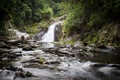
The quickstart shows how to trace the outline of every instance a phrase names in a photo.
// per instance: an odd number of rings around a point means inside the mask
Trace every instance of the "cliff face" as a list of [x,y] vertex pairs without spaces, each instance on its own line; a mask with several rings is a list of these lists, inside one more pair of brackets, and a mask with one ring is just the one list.
[[88,31],[83,34],[85,35],[81,35],[82,37],[82,41],[90,43],[95,43],[109,45],[120,46],[120,24],[116,22],[111,22],[113,23],[106,24],[100,28],[97,29],[93,27],[92,26],[90,31],[89,29]]
[[[78,26],[78,27],[79,28],[77,32],[75,27],[74,26],[70,32],[71,33],[68,37],[67,35],[67,38],[73,37],[69,40],[76,41],[80,41],[90,44],[94,43],[97,44],[101,45],[116,46],[120,46],[120,23],[116,22],[110,22],[112,23],[107,23],[103,25],[100,26],[100,25],[89,27],[85,24],[83,22],[82,26],[80,23]],[[76,33],[73,32],[76,31]],[[66,38],[65,36],[64,39]]]

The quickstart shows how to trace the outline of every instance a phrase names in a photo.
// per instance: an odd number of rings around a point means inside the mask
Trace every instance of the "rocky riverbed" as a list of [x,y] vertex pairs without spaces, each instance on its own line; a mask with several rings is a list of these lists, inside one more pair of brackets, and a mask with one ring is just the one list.
[[9,40],[11,41],[0,41],[0,80],[119,80],[120,78],[120,58],[119,49],[114,48],[110,47],[109,48],[102,45],[98,46],[81,44],[76,44],[73,46],[64,45],[49,43],[42,43],[31,40],[27,41]]

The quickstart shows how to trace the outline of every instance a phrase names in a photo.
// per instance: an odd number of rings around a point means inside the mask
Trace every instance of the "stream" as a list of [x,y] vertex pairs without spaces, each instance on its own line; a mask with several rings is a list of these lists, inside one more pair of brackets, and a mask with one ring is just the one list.
[[[36,42],[37,47],[32,50],[27,50],[27,51],[22,48],[18,48],[18,47],[11,50],[9,50],[17,54],[21,54],[22,55],[16,58],[6,57],[4,57],[0,62],[0,80],[119,80],[120,78],[120,67],[119,63],[113,63],[111,59],[110,61],[112,62],[107,63],[95,61],[96,60],[92,61],[83,59],[80,59],[79,54],[81,51],[79,51],[81,48],[74,49],[74,47],[67,47],[55,46],[53,47],[49,46],[49,48],[44,48],[47,46],[43,46],[43,44],[45,45],[46,43],[42,43],[42,45],[41,44]],[[100,58],[97,58],[97,60],[101,60],[101,56]],[[103,62],[104,60],[104,55],[102,55],[103,57]],[[114,55],[109,55],[112,56]],[[78,54],[76,54],[77,52]],[[84,54],[86,54],[85,52]],[[114,60],[114,57],[113,58]]]
[[[0,48],[0,73],[0,80],[120,80],[120,53],[119,55],[120,50],[112,50],[108,48],[106,49],[97,48],[97,50],[90,46],[85,46],[78,43],[75,44],[78,46],[69,46],[65,44],[51,43],[55,40],[53,39],[51,39],[51,36],[48,36],[47,36],[47,40],[45,40],[46,39],[44,35],[44,39],[44,40],[40,41],[28,40],[25,44],[24,41],[10,40],[11,41],[2,42],[1,44],[5,45],[1,47]],[[50,41],[51,40],[50,42],[46,41],[48,40],[48,37],[50,37]],[[4,46],[6,45],[10,45],[10,47],[8,46]],[[53,28],[50,29],[54,30]],[[49,34],[49,32],[46,33]],[[54,26],[56,25],[55,23]]]

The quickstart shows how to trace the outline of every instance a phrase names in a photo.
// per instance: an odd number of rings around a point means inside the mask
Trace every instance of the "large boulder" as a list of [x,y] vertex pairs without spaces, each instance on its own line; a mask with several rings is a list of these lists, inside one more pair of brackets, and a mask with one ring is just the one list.
[[41,40],[43,35],[45,34],[45,31],[43,31],[39,33],[34,36],[34,39],[37,40]]
[[60,24],[56,25],[55,30],[55,41],[59,41],[62,35],[62,23],[58,23]]

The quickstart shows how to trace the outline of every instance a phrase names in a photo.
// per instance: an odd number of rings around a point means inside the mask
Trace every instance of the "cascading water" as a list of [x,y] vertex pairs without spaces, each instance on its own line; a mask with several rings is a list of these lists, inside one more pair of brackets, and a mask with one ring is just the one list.
[[14,30],[16,34],[18,37],[19,38],[21,38],[23,35],[24,37],[25,38],[29,37],[29,34],[21,32],[17,30]]
[[41,42],[54,42],[55,40],[55,34],[56,26],[62,22],[63,21],[58,21],[60,22],[57,22],[51,25],[50,26],[47,32],[47,33],[44,34],[42,38]]
[[[35,44],[29,47],[35,46],[32,51],[25,51],[23,46],[27,47],[25,46],[31,45],[31,43],[29,44],[20,43],[21,47],[20,48],[19,43],[16,47],[16,43],[12,45],[12,47],[8,49],[2,47],[0,51],[2,52],[0,57],[0,80],[120,80],[120,64],[116,64],[120,61],[119,55],[120,56],[119,52],[115,52],[114,54],[103,53],[89,53],[84,51],[89,49],[82,48],[85,46],[81,47],[69,47],[57,46],[54,48],[47,48],[47,50],[45,45],[45,48],[42,48],[42,46],[35,47],[36,43],[37,42],[33,41],[33,44]],[[90,59],[91,58],[93,58],[95,62],[91,62]],[[85,61],[87,60],[83,59],[82,58],[86,57],[87,59],[89,58],[89,60]],[[107,63],[106,60],[109,60],[110,62],[111,63]],[[15,58],[13,58],[17,56],[20,55],[19,57]],[[1,51],[3,50],[7,50],[5,52]],[[92,56],[89,54],[93,54],[93,56]],[[94,56],[95,54],[98,56]],[[98,61],[102,59],[102,61]],[[10,53],[7,52],[10,51]],[[115,63],[114,61],[115,59]]]
[[19,31],[15,29],[9,29],[9,31],[15,32],[16,35],[19,40],[23,35],[25,39],[29,37],[29,34],[22,32]]

